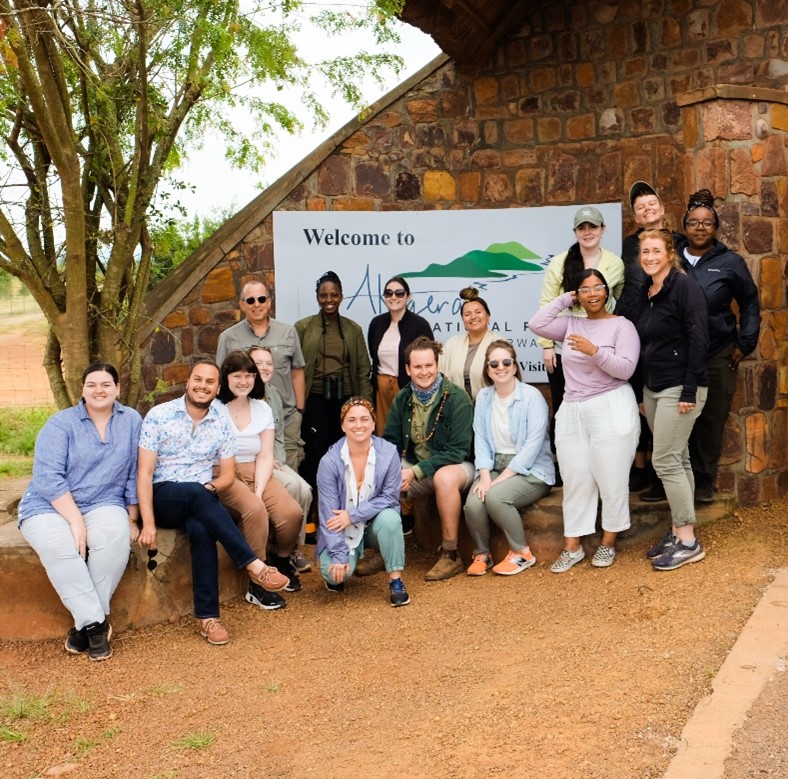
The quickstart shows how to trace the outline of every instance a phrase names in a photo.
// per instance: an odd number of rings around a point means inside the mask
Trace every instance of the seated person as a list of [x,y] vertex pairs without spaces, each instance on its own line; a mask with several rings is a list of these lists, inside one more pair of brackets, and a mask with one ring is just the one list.
[[441,350],[441,344],[421,335],[406,348],[406,368],[411,382],[396,395],[385,426],[384,437],[396,446],[403,457],[401,491],[411,499],[434,492],[441,525],[442,540],[440,558],[426,575],[427,582],[450,578],[464,570],[457,551],[459,525],[463,496],[473,482],[474,468],[470,461],[473,426],[473,406],[469,395],[460,387],[447,380],[438,370],[438,361]]
[[[219,597],[217,541],[221,543],[237,568],[246,570],[252,582],[270,592],[282,591],[289,583],[289,578],[264,563],[253,551],[218,498],[218,493],[235,482],[236,439],[227,418],[213,403],[219,391],[220,368],[211,361],[200,361],[192,365],[187,382],[185,395],[152,408],[143,422],[139,444],[137,492],[143,526],[139,537],[140,545],[156,549],[157,522],[163,528],[185,528],[190,542],[192,558],[192,575],[195,615],[200,623],[200,633],[211,645],[225,645],[230,639],[229,633],[219,620]],[[213,477],[213,464],[219,462],[219,476]]]
[[87,652],[90,660],[101,661],[111,657],[110,600],[126,568],[132,542],[138,538],[137,461],[136,454],[142,420],[137,411],[118,403],[119,383],[116,368],[106,363],[94,363],[84,370],[82,400],[77,406],[59,412],[48,420],[37,437],[32,479],[19,505],[18,513],[21,533],[40,558],[49,579],[74,621],[65,642],[65,650],[73,654]]
[[[282,484],[298,503],[302,512],[302,524],[299,534],[298,544],[302,546],[305,540],[305,525],[312,502],[312,488],[287,462],[285,439],[285,416],[282,396],[272,382],[274,371],[274,360],[269,347],[262,346],[249,348],[249,355],[255,363],[265,386],[265,401],[269,406],[273,415],[275,427],[274,432],[274,456],[273,477]],[[305,573],[311,571],[311,565],[300,549],[296,548],[290,559],[297,573]]]
[[[228,355],[222,364],[218,407],[224,412],[236,438],[235,479],[227,488],[219,491],[219,499],[237,522],[251,548],[260,559],[264,559],[290,579],[285,591],[296,592],[301,590],[299,577],[292,564],[291,557],[297,547],[298,535],[303,523],[303,515],[299,505],[282,484],[272,477],[274,466],[274,421],[271,409],[266,400],[266,388],[253,360],[245,350],[234,350]],[[269,610],[283,607],[287,604],[278,593],[269,593],[251,581],[245,598],[248,602]],[[214,465],[213,476],[219,477],[219,466]]]
[[[464,508],[466,522],[475,545],[473,562],[465,572],[469,575],[482,576],[491,568],[494,573],[502,575],[518,574],[537,563],[527,544],[520,510],[548,494],[555,479],[555,473],[550,446],[548,408],[542,394],[535,388],[523,382],[515,350],[508,340],[495,340],[486,348],[484,386],[477,396],[474,416],[475,462],[479,475],[472,487]],[[494,566],[490,554],[490,520],[503,531],[510,549],[506,557]]]
[[352,576],[359,557],[363,556],[365,546],[380,550],[389,576],[390,602],[393,607],[408,605],[410,599],[401,578],[405,560],[404,540],[398,507],[401,477],[398,453],[393,445],[373,434],[375,427],[374,409],[369,401],[357,396],[349,399],[341,406],[340,417],[344,437],[331,446],[320,462],[318,470],[318,500],[319,522],[317,551],[321,572],[329,590],[339,592],[344,591],[344,582]]

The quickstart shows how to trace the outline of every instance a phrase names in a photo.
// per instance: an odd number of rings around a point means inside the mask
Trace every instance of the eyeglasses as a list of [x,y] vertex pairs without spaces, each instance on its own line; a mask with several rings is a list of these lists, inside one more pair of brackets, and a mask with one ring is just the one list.
[[399,299],[404,298],[408,293],[403,289],[391,290],[393,289],[386,289],[383,294],[385,298],[395,297]]
[[714,221],[711,219],[705,219],[701,220],[695,219],[690,219],[686,221],[686,226],[691,229],[695,229],[701,226],[708,229],[714,227]]
[[487,361],[488,366],[493,369],[497,369],[501,365],[507,368],[512,366],[514,362],[512,359],[506,358],[500,361],[495,359]]
[[605,291],[605,285],[599,284],[592,287],[580,287],[577,292],[584,295],[592,293],[590,292],[600,293]]
[[245,302],[249,305],[253,305],[256,301],[260,304],[265,303],[269,298],[265,295],[261,295],[256,297],[252,296],[245,298]]

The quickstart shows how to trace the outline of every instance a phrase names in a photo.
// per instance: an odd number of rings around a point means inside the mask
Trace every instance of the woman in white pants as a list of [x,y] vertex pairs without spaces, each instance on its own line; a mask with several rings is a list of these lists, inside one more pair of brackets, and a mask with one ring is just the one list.
[[[607,567],[614,562],[617,534],[630,527],[628,477],[639,437],[639,415],[634,393],[627,381],[636,369],[640,347],[637,331],[631,322],[608,312],[605,307],[610,291],[606,280],[598,269],[586,269],[580,274],[576,290],[565,293],[539,310],[528,325],[539,336],[564,343],[563,366],[566,382],[564,399],[556,416],[556,450],[563,481],[564,549],[550,569],[555,573],[563,573],[586,557],[579,538],[595,532],[598,503],[602,497],[602,541],[591,561],[595,567]],[[584,309],[585,317],[565,313],[578,303]]]
[[87,653],[91,660],[100,661],[111,657],[110,600],[127,566],[131,543],[138,538],[137,453],[142,418],[136,411],[117,402],[119,391],[118,375],[114,366],[104,363],[93,363],[83,373],[82,399],[77,406],[61,411],[47,421],[36,440],[33,477],[19,505],[20,532],[38,555],[54,588],[75,621],[65,641],[65,649],[72,654]]

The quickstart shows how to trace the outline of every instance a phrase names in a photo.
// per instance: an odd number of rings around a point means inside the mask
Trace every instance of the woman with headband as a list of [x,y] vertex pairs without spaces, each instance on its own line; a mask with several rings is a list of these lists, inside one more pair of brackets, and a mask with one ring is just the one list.
[[689,443],[690,459],[695,482],[694,501],[709,504],[713,499],[713,487],[721,452],[722,438],[736,386],[738,366],[757,346],[760,327],[760,311],[758,290],[743,258],[717,239],[719,221],[711,191],[704,189],[691,194],[683,221],[686,237],[677,247],[683,268],[702,288],[708,307],[709,353],[706,365],[709,381],[707,401],[693,428]]
[[340,417],[344,437],[331,446],[320,462],[318,473],[319,524],[317,552],[321,573],[330,592],[343,592],[346,581],[352,577],[358,560],[364,556],[365,547],[378,549],[382,555],[389,578],[390,604],[394,607],[408,605],[410,599],[401,577],[405,562],[404,540],[399,512],[400,489],[402,480],[399,453],[394,445],[374,435],[375,423],[374,408],[368,400],[357,396],[349,399],[341,406]]
[[359,396],[372,401],[372,390],[370,379],[371,367],[363,332],[357,323],[340,315],[339,311],[343,298],[341,281],[335,272],[329,271],[322,275],[316,282],[316,297],[320,312],[295,323],[305,361],[305,390],[306,398],[302,427],[302,437],[304,441],[304,459],[299,469],[302,476],[315,490],[318,465],[329,446],[342,436],[339,413],[344,401],[351,396]]

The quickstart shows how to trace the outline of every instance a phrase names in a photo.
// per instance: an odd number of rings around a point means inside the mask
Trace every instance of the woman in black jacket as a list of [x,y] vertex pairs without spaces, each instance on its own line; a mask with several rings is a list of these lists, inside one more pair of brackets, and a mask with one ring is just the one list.
[[[706,366],[709,380],[708,399],[695,425],[689,442],[691,465],[695,476],[695,502],[710,503],[713,499],[713,487],[721,452],[723,431],[729,414],[735,390],[739,363],[756,348],[760,327],[760,310],[758,289],[743,258],[716,238],[719,222],[711,192],[705,189],[691,194],[683,221],[686,237],[678,246],[683,268],[702,288],[708,306],[709,352]],[[738,306],[738,319],[732,307],[733,300]]]
[[367,340],[372,363],[372,381],[375,392],[376,420],[376,435],[382,436],[391,404],[398,391],[408,383],[409,379],[405,369],[405,349],[417,336],[425,336],[432,339],[432,331],[429,321],[407,309],[410,298],[410,287],[402,276],[394,276],[384,284],[383,298],[388,311],[373,318],[369,324]]
[[640,313],[636,325],[641,343],[641,368],[643,384],[643,410],[653,434],[652,463],[663,484],[671,510],[673,528],[658,544],[646,553],[656,570],[672,570],[685,564],[703,559],[705,551],[694,535],[695,516],[693,496],[694,482],[689,460],[688,440],[693,426],[706,401],[708,380],[706,370],[708,339],[706,304],[702,290],[680,267],[670,232],[666,230],[644,230],[640,240],[640,260],[647,279],[643,286]]

